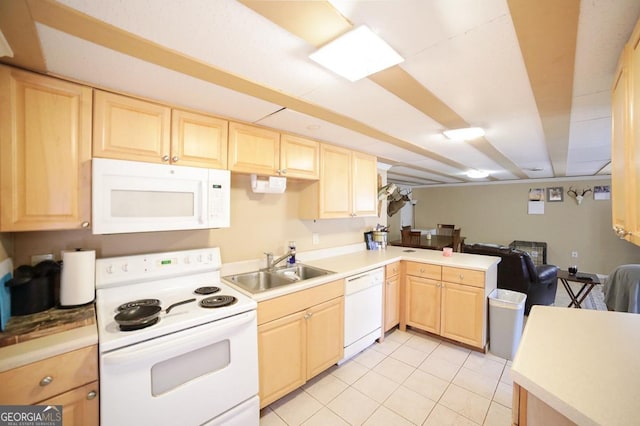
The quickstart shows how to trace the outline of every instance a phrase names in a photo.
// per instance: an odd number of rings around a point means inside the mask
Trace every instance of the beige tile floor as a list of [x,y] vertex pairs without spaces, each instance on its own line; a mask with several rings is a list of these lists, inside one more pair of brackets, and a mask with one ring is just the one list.
[[301,425],[438,425],[511,425],[512,383],[510,376],[510,362],[489,353],[484,354],[466,349],[421,333],[395,330],[387,336],[382,344],[376,343],[341,366],[334,366],[295,391],[261,410],[260,426]]

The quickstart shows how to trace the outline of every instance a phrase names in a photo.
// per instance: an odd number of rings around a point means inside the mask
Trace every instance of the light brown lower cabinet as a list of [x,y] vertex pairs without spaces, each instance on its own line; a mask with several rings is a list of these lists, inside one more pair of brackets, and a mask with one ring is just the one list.
[[485,348],[487,341],[487,295],[495,286],[495,279],[488,279],[496,274],[492,269],[487,275],[481,271],[445,266],[441,266],[408,261],[405,266],[406,274],[404,280],[404,311],[400,321],[400,329],[405,330],[407,325],[422,330],[481,349]]
[[96,381],[69,391],[39,403],[41,405],[62,405],[63,418],[63,426],[84,426],[99,425],[99,412],[98,381]]
[[99,424],[99,393],[97,344],[48,358],[0,373],[0,405],[62,405],[64,426],[83,425],[91,426]]
[[513,426],[545,426],[549,425],[560,426],[572,426],[576,424],[559,412],[516,383],[513,384],[512,423]]
[[398,325],[400,320],[400,262],[396,262],[386,266],[385,271],[384,308],[383,321],[383,333]]
[[259,394],[261,408],[269,404],[301,386],[308,380],[333,365],[343,357],[344,333],[344,282],[341,280],[258,303]]

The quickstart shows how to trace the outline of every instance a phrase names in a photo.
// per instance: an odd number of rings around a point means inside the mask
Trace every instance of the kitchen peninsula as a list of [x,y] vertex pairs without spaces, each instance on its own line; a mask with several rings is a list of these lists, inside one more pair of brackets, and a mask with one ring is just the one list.
[[629,425],[638,423],[637,402],[640,398],[638,379],[640,375],[640,316],[636,314],[540,306],[534,306],[528,319],[520,345],[512,367],[514,385],[513,424],[540,425],[546,424],[563,425]]

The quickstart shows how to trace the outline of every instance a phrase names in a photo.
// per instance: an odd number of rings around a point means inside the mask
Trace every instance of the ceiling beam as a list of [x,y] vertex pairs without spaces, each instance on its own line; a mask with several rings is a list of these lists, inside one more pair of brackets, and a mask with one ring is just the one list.
[[3,57],[1,62],[40,72],[46,72],[46,66],[44,58],[36,28],[26,1],[22,0],[4,0],[0,2],[0,28],[12,49],[14,53],[14,57]]
[[555,176],[566,176],[571,110],[573,94],[573,83],[580,2],[579,0],[507,0],[527,72],[541,120],[551,164]]
[[[266,18],[316,47],[320,47],[353,27],[351,23],[343,16],[327,1],[278,1],[240,0],[240,2]],[[470,127],[468,123],[459,115],[399,66],[394,66],[367,77],[372,81],[442,125],[446,128]],[[469,144],[518,178],[529,178],[526,174],[514,163],[500,152],[484,138],[479,138]],[[423,154],[439,162],[460,170],[466,170],[470,168],[440,155],[425,148]]]

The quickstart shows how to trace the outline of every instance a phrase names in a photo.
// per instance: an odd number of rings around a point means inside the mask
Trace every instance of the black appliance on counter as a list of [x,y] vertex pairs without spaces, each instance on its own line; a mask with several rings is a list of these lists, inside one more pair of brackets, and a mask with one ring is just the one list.
[[52,260],[45,260],[34,266],[22,265],[16,268],[12,279],[5,284],[10,288],[11,296],[11,315],[15,316],[28,315],[46,310],[55,306],[58,295],[60,278],[61,267],[59,263]]

